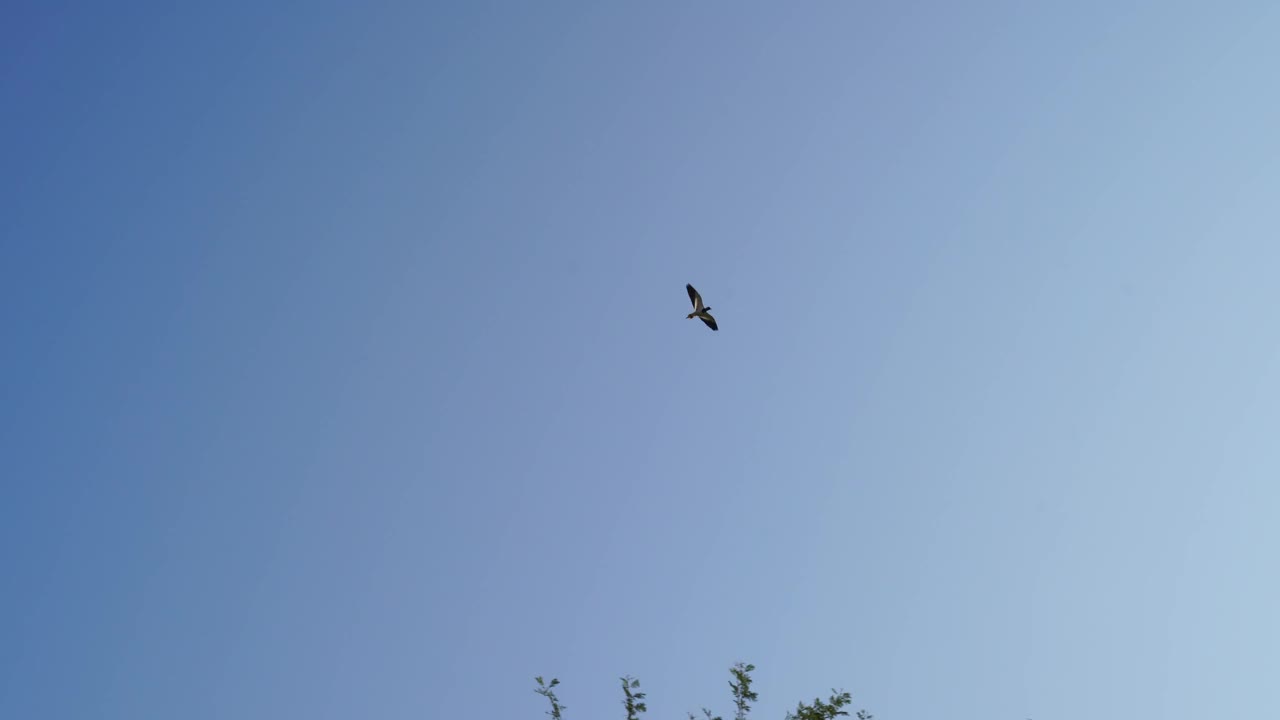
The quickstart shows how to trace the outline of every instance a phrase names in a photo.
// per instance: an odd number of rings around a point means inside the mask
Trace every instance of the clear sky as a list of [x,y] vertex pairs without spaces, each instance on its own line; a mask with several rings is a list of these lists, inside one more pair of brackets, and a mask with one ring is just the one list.
[[[616,677],[640,676],[655,720],[707,706],[730,713],[726,668],[737,659],[757,663],[758,717],[778,719],[798,701],[842,687],[882,720],[1280,717],[1280,489],[1280,5],[1270,2],[413,3],[17,3],[0,14],[0,718],[539,718],[546,707],[531,691],[535,674],[561,677],[568,720],[622,717]],[[702,290],[722,329],[687,320],[686,281]]]

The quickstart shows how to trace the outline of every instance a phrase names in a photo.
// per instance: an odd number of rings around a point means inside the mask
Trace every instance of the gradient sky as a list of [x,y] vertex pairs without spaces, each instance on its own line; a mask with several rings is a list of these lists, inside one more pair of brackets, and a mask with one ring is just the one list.
[[[726,668],[738,659],[757,663],[758,718],[779,720],[797,701],[843,687],[881,720],[1280,717],[1280,326],[1280,4],[1163,2],[465,3],[18,3],[0,15],[0,718],[542,718],[533,676],[560,676],[569,720],[622,717],[616,677],[640,676],[655,720],[707,706],[730,713]],[[687,319],[686,281],[697,286],[718,316],[720,333]]]

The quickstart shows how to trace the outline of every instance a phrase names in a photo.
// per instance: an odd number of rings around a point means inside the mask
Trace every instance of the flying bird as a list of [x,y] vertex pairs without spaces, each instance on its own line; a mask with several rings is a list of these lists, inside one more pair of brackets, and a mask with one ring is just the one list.
[[704,307],[703,302],[701,297],[691,284],[687,284],[686,286],[689,297],[693,305],[694,311],[687,316],[687,319],[697,318],[701,320],[713,331],[718,331],[716,320],[710,313],[711,307]]

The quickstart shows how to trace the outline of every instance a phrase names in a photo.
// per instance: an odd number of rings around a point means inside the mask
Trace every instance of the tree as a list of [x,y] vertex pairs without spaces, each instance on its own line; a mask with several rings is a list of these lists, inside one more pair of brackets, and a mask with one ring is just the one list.
[[750,710],[749,702],[756,702],[759,695],[750,689],[752,679],[749,673],[755,670],[755,665],[738,662],[729,670],[735,681],[729,683],[733,693],[736,709],[735,720],[747,720],[747,716]]
[[[795,711],[787,713],[786,720],[834,720],[838,717],[850,715],[845,708],[853,702],[850,693],[832,689],[832,694],[826,702],[816,697],[812,704],[799,703]],[[737,662],[730,669],[731,678],[730,683],[736,711],[733,720],[747,720],[753,702],[758,701],[758,694],[751,689],[752,681],[750,673],[757,669],[752,664]],[[645,701],[646,693],[639,691],[640,681],[628,675],[620,678],[624,697],[622,703],[626,711],[626,720],[640,720],[640,715],[648,711]],[[549,684],[545,684],[542,677],[535,677],[538,686],[534,692],[547,698],[551,705],[551,710],[546,713],[554,720],[562,720],[562,711],[566,708],[559,701],[553,689],[560,683],[554,677]],[[863,709],[856,712],[856,720],[873,720],[873,716]],[[711,710],[702,708],[706,720],[722,720],[721,716],[713,716]],[[699,720],[693,713],[688,713],[689,720]]]
[[639,715],[647,711],[647,706],[643,700],[647,695],[643,692],[637,692],[640,685],[639,681],[628,675],[620,678],[624,695],[623,703],[627,713],[626,720],[639,720]]
[[[795,712],[786,714],[786,720],[834,720],[839,716],[849,716],[849,712],[842,709],[851,703],[851,695],[847,692],[839,692],[833,689],[829,700],[825,702],[817,697],[811,705],[800,702]],[[856,716],[858,720],[872,720],[873,716],[861,709]]]
[[547,698],[551,705],[552,709],[546,713],[555,720],[562,720],[562,712],[565,707],[559,701],[553,689],[559,684],[559,679],[553,678],[549,684],[545,684],[542,677],[538,675],[535,679],[538,685],[534,692]]

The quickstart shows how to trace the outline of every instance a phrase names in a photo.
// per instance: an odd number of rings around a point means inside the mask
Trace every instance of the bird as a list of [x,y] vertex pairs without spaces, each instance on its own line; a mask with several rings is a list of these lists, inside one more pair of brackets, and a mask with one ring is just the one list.
[[700,295],[691,284],[687,284],[686,286],[689,297],[693,305],[694,311],[687,316],[687,319],[697,318],[701,320],[713,331],[718,331],[718,327],[715,319],[710,313],[711,307],[703,307],[703,301]]

